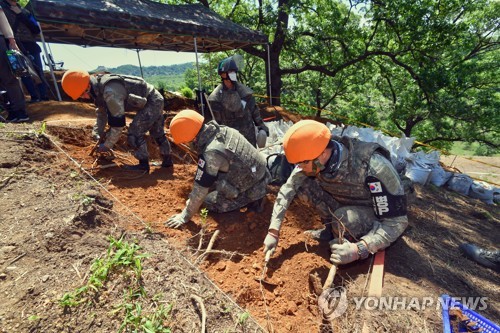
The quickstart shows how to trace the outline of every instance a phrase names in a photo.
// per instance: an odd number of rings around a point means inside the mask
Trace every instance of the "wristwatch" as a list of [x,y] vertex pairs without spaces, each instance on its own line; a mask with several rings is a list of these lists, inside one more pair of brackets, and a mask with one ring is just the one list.
[[358,254],[360,259],[366,259],[370,254],[367,247],[363,241],[361,241],[356,243],[358,250]]

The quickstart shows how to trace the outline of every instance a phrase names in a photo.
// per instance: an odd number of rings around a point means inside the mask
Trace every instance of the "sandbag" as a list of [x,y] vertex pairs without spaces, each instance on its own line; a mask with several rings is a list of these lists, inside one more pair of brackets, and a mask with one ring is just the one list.
[[488,204],[494,204],[494,192],[495,188],[491,185],[485,182],[481,181],[473,181],[470,188],[469,195],[471,198],[475,198],[480,200]]
[[453,174],[446,184],[449,189],[464,195],[468,195],[469,193],[470,188],[473,182],[472,178],[469,176],[465,174],[457,173],[453,173]]
[[421,184],[422,185],[426,185],[429,179],[430,173],[431,173],[431,169],[424,164],[422,164],[417,161],[410,161],[406,166],[406,168],[405,175],[412,180],[412,182]]
[[439,187],[443,186],[451,177],[453,174],[452,172],[448,172],[443,169],[440,165],[434,165],[431,169],[430,180],[429,178],[430,183],[431,183]]

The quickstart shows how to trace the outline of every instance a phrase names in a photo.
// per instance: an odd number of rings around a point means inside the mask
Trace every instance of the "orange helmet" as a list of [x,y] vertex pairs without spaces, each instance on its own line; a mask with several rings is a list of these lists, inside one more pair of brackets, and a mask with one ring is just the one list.
[[195,111],[186,109],[179,112],[172,120],[170,124],[170,132],[176,144],[177,143],[186,143],[194,140],[194,139],[200,130],[202,126],[204,121],[204,117]]
[[286,157],[289,163],[298,163],[303,161],[314,160],[325,150],[331,138],[331,133],[327,126],[322,123],[312,120],[301,120],[288,129],[285,135],[283,144]]
[[90,76],[88,72],[81,70],[69,70],[64,73],[61,82],[62,87],[66,94],[74,100],[78,99],[87,89],[89,85],[90,81]]

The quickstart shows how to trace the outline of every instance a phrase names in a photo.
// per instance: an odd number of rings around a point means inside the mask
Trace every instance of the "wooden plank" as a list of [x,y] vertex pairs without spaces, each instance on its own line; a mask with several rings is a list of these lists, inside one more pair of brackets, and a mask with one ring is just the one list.
[[371,276],[368,293],[368,296],[375,297],[381,297],[382,293],[383,281],[384,270],[385,256],[385,249],[376,253],[375,256]]

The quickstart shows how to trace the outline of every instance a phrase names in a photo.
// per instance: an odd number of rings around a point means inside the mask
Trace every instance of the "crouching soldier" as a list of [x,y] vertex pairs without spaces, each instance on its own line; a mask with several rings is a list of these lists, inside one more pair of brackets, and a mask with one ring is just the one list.
[[[275,202],[268,233],[264,241],[264,251],[274,251],[277,247],[281,225],[289,205],[296,196],[304,202],[315,207],[325,225],[323,229],[308,231],[312,237],[321,241],[330,241],[332,263],[339,265],[366,258],[371,254],[387,247],[399,237],[408,225],[406,197],[400,178],[390,161],[389,153],[378,144],[365,142],[347,137],[333,138],[327,126],[314,120],[302,120],[292,126],[285,134],[283,144],[287,161],[296,165],[285,184],[281,186]],[[340,237],[345,230],[344,237],[348,239],[340,242],[333,237]],[[342,229],[338,230],[339,223]]]
[[166,226],[176,228],[186,223],[199,209],[203,202],[208,210],[217,213],[227,212],[246,207],[251,210],[261,211],[262,200],[266,194],[268,184],[271,178],[267,168],[265,158],[236,130],[213,121],[204,124],[204,117],[192,110],[183,110],[174,117],[170,124],[170,132],[176,144],[193,142],[199,155],[198,166],[194,181],[194,185],[186,205],[182,212],[173,216],[166,222]]
[[[86,71],[76,70],[69,70],[62,76],[62,88],[74,100],[80,98],[93,100],[97,108],[96,112],[97,118],[93,132],[94,138],[101,140],[96,152],[104,153],[111,150],[119,139],[123,128],[126,124],[125,119],[125,111],[138,111],[128,129],[128,143],[135,150],[134,155],[139,161],[139,165],[125,166],[127,170],[145,171],[149,172],[149,156],[144,135],[149,131],[151,136],[159,146],[163,160],[162,167],[169,167],[173,165],[171,158],[171,148],[164,131],[164,119],[163,114],[164,98],[154,87],[140,78],[132,76],[113,74],[106,74],[90,75]],[[106,123],[111,128],[105,133]]]

